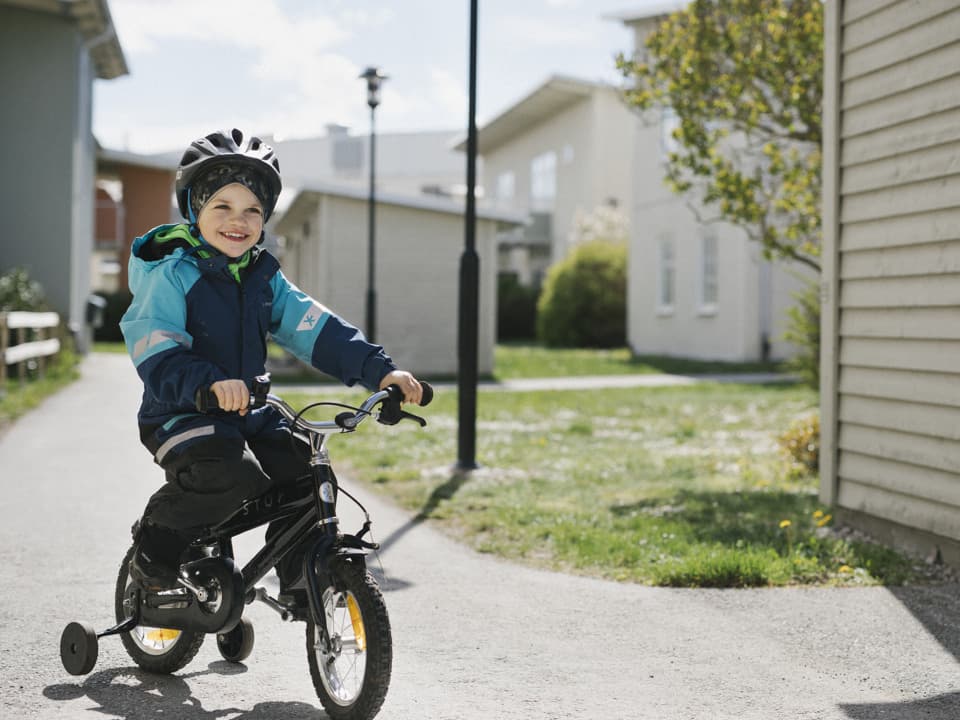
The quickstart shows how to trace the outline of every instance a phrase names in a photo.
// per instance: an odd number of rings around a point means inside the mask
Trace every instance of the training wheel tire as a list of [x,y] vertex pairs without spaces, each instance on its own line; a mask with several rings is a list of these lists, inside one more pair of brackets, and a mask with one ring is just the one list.
[[237,625],[229,632],[217,634],[217,646],[221,655],[227,662],[240,663],[249,657],[253,649],[255,638],[254,626],[249,619],[242,617]]
[[60,649],[61,660],[65,669],[72,675],[84,675],[90,673],[96,663],[98,656],[98,638],[94,629],[85,623],[71,622],[65,628],[61,636]]

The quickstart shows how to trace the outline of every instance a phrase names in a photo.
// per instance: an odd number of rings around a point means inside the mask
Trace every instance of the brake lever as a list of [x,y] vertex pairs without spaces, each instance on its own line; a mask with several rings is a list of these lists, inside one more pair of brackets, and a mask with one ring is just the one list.
[[400,415],[401,419],[407,419],[412,420],[416,422],[422,427],[427,427],[427,421],[423,418],[414,414],[401,410]]

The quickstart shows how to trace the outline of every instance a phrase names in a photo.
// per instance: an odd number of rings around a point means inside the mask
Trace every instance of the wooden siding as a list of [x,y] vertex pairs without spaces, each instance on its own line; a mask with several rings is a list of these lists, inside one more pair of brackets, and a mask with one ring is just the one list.
[[825,154],[824,372],[823,400],[825,464],[822,497],[839,506],[960,541],[960,0],[838,0],[828,4],[825,93]]

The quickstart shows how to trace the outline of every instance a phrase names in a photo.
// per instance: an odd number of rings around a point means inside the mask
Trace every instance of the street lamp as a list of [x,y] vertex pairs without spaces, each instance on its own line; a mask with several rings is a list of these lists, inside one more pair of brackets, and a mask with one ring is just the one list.
[[375,342],[376,308],[375,267],[375,137],[374,112],[380,101],[380,89],[382,82],[388,78],[378,67],[369,67],[358,77],[367,81],[367,103],[370,108],[370,157],[369,170],[370,174],[368,202],[368,285],[366,301],[366,336],[369,341]]

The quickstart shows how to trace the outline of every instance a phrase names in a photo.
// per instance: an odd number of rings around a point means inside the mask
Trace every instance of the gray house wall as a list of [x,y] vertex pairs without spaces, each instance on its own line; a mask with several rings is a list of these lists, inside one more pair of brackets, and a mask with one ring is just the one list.
[[81,324],[89,287],[88,257],[93,245],[93,204],[94,148],[91,105],[92,83],[96,74],[81,35],[73,21],[56,15],[0,6],[0,95],[4,109],[0,114],[0,137],[4,137],[3,171],[0,175],[0,208],[5,226],[0,243],[0,272],[22,265],[43,285],[50,304],[73,323]]
[[888,540],[928,553],[937,548],[954,563],[960,559],[960,185],[960,0],[828,0],[825,9],[824,185],[824,228],[821,498],[837,507],[839,516]]

